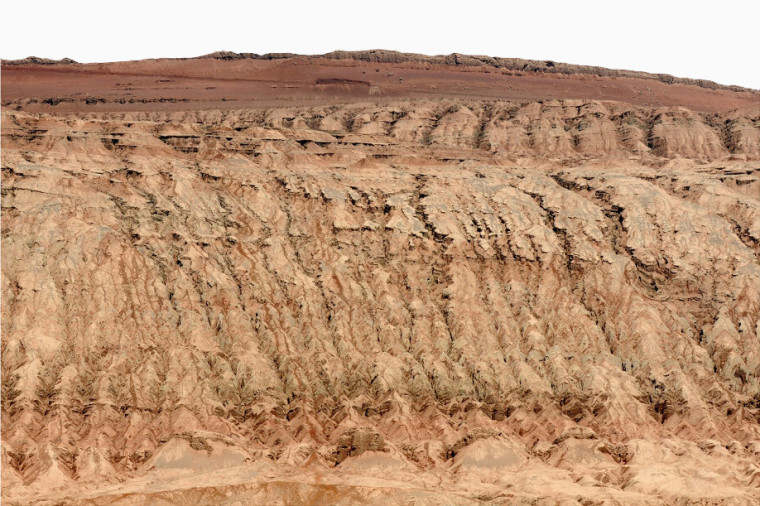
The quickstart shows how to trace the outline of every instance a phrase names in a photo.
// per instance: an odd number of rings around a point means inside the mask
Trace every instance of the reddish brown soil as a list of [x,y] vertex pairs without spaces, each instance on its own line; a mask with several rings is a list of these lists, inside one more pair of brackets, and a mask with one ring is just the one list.
[[101,64],[23,65],[2,65],[2,94],[4,107],[29,111],[72,112],[126,110],[240,109],[252,106],[305,105],[334,100],[338,102],[388,98],[493,98],[523,101],[566,98],[613,100],[645,106],[683,106],[696,111],[721,112],[760,103],[760,93],[749,90],[711,89],[689,84],[670,84],[652,79],[575,74],[554,74],[539,72],[525,72],[482,66],[478,67],[435,64],[423,62],[381,63],[300,56],[275,60],[165,59]]

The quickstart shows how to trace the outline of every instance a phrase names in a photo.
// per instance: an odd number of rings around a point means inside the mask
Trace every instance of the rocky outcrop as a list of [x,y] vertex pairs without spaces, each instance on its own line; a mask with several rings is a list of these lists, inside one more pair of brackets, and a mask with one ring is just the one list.
[[74,64],[78,63],[74,60],[69,58],[63,58],[59,60],[44,58],[34,56],[30,56],[25,58],[12,60],[2,59],[2,65],[53,65]]
[[[620,77],[653,80],[668,84],[682,84],[717,90],[743,91],[756,92],[758,91],[738,86],[719,84],[709,80],[678,77],[666,74],[653,74],[645,72],[566,63],[515,58],[508,58],[454,53],[447,55],[427,55],[378,49],[361,51],[335,51],[320,55],[301,55],[294,53],[274,53],[260,54],[244,52],[220,51],[197,57],[197,59],[213,59],[230,61],[239,60],[281,60],[305,58],[312,59],[344,60],[374,63],[476,67],[487,67],[519,72],[576,75],[589,75],[605,77]],[[2,60],[2,65],[42,65],[77,64],[75,60],[64,58],[59,60],[30,56],[22,59]],[[180,58],[176,60],[187,60],[187,58]]]
[[[760,92],[698,80],[680,79],[669,76],[524,60],[457,55],[433,57],[384,51],[338,52],[323,55],[307,56],[283,53],[262,55],[222,52],[199,58],[149,60],[85,64],[45,65],[38,59],[3,62],[2,105],[4,109],[37,113],[153,112],[207,110],[281,109],[290,106],[341,106],[368,101],[385,106],[398,105],[409,99],[442,100],[457,104],[469,101],[510,102],[513,106],[575,99],[579,101],[617,102],[648,110],[686,108],[693,115],[716,114],[722,117],[731,111],[755,110],[760,100]],[[716,121],[708,126],[720,132],[721,142],[735,144],[724,125]],[[754,127],[736,124],[735,131],[753,131]]]
[[[454,53],[447,55],[428,55],[381,50],[351,51],[335,51],[321,55],[309,55],[308,58],[323,58],[337,60],[352,60],[375,63],[447,65],[473,67],[488,67],[525,72],[539,72],[553,74],[581,74],[614,77],[626,77],[640,79],[655,80],[668,84],[680,84],[693,85],[710,89],[726,89],[734,91],[751,91],[746,88],[722,85],[708,80],[676,77],[666,74],[654,74],[638,71],[611,69],[595,66],[579,65],[550,61],[529,60],[517,58],[508,58]],[[228,51],[217,51],[197,58],[230,60],[253,59],[273,60],[295,58],[304,56],[291,53],[272,53],[261,55],[253,53],[239,53]]]
[[48,115],[4,111],[2,129],[2,423],[3,493],[7,501],[46,498],[111,501],[129,494],[147,501],[201,502],[212,496],[240,500],[389,501],[416,492],[421,502],[528,502],[545,498],[647,504],[709,500],[748,504],[756,501],[760,461],[760,178],[757,113],[702,114],[681,108],[646,108],[600,101],[464,101],[417,101],[224,111]]

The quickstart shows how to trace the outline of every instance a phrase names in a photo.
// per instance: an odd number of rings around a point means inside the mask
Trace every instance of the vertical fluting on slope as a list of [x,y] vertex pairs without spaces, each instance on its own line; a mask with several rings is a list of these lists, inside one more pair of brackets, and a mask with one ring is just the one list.
[[[67,140],[53,121],[25,153],[11,151],[3,175],[3,431],[13,469],[24,480],[86,478],[85,453],[94,448],[118,473],[137,470],[169,434],[200,429],[234,435],[251,448],[281,448],[296,440],[328,445],[350,428],[367,424],[397,442],[451,438],[478,426],[497,427],[528,443],[558,437],[565,427],[581,424],[610,439],[671,433],[684,437],[757,437],[752,423],[758,391],[758,258],[752,247],[757,198],[709,178],[679,188],[686,200],[626,171],[554,171],[552,177],[530,170],[483,165],[382,166],[381,170],[307,166],[297,141],[267,141],[258,157],[233,156],[217,146],[217,158],[197,158],[174,140],[153,146],[166,158],[105,148],[85,162],[74,149],[82,139]],[[593,152],[584,133],[602,113],[596,106],[540,104],[524,111],[531,138],[525,149]],[[477,129],[494,123],[479,108],[431,110],[430,146],[450,144],[471,150]],[[208,153],[203,126],[191,122],[175,137],[189,138]],[[296,113],[269,115],[269,129],[300,126]],[[387,129],[400,140],[406,114],[386,117]],[[263,119],[229,119],[232,131]],[[372,123],[377,114],[351,122],[351,129]],[[98,125],[80,125],[80,130],[97,131]]]

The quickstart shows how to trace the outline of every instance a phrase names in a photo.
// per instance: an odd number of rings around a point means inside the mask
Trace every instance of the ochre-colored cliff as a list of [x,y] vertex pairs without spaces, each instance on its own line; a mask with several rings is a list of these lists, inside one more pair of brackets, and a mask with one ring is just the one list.
[[[587,99],[527,101],[466,97],[361,99],[339,97],[288,107],[261,104],[244,109],[169,110],[122,110],[129,104],[83,103],[71,112],[17,97],[4,106],[2,118],[2,480],[5,501],[62,500],[87,504],[268,502],[465,504],[483,502],[651,504],[710,501],[754,505],[760,495],[760,105],[712,111]],[[715,93],[746,93],[659,82]]]

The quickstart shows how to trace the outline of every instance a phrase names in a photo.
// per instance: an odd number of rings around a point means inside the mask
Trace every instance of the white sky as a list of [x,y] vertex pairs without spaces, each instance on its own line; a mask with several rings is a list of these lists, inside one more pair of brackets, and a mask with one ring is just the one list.
[[335,50],[388,49],[429,54],[459,53],[547,60],[672,74],[681,77],[701,78],[760,89],[760,0],[686,1],[673,0],[647,1],[458,1],[317,1],[305,2],[272,0],[260,2],[155,0],[151,1],[75,1],[3,0],[0,6],[0,57],[12,59],[32,55],[51,58],[69,57],[81,62],[117,61],[148,58],[197,56],[218,50],[259,53],[278,52],[318,54]]

